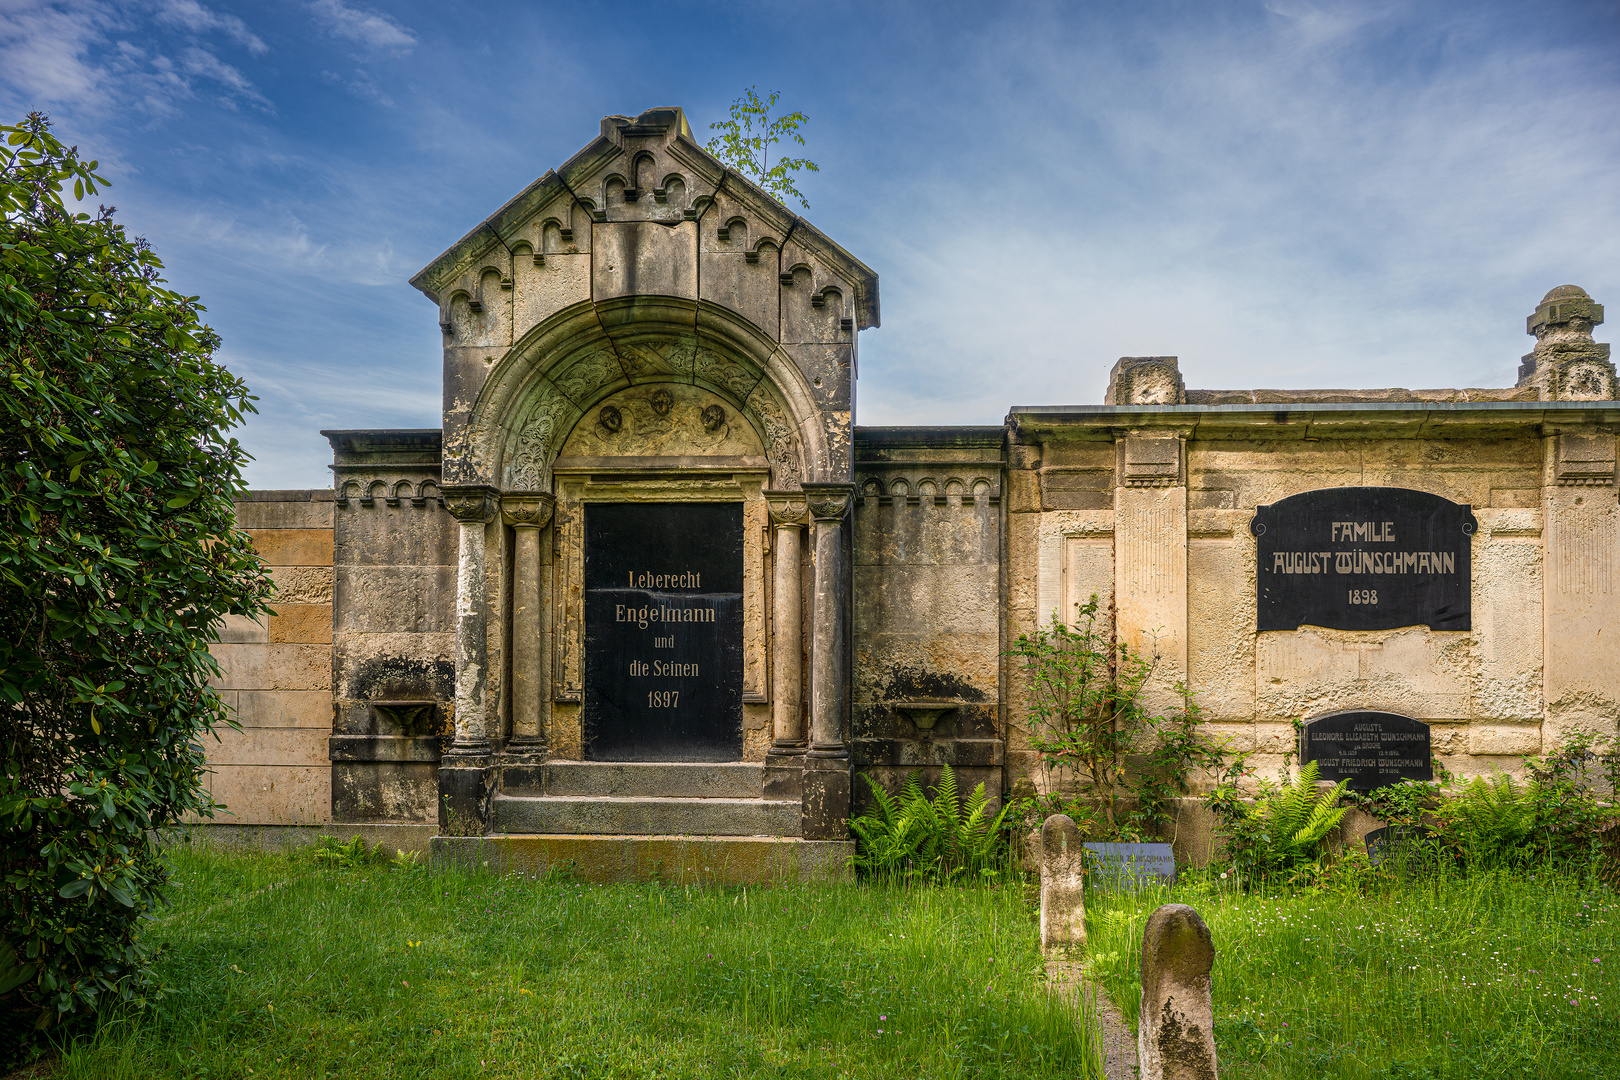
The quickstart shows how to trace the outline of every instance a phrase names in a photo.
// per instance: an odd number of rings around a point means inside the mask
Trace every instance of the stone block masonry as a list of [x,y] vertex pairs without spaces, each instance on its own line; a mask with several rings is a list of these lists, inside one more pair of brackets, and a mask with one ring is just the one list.
[[[656,846],[687,830],[760,828],[773,842],[842,845],[874,782],[893,791],[914,772],[931,787],[950,765],[964,795],[982,782],[994,808],[1015,779],[1052,787],[1029,729],[1025,680],[1008,643],[1054,617],[1072,621],[1093,595],[1106,633],[1155,661],[1147,703],[1166,710],[1190,692],[1213,732],[1269,771],[1297,751],[1296,726],[1339,714],[1384,714],[1425,728],[1431,750],[1455,774],[1511,769],[1573,732],[1620,737],[1620,606],[1612,602],[1620,533],[1616,483],[1620,404],[1609,346],[1592,341],[1604,310],[1574,285],[1549,291],[1526,323],[1536,342],[1512,388],[1427,390],[1190,390],[1174,354],[1120,358],[1101,406],[1017,406],[995,427],[856,427],[859,331],[879,325],[878,275],[826,235],[705,153],[676,107],[604,118],[599,135],[460,238],[411,280],[434,306],[443,342],[442,415],[431,430],[332,430],[333,492],[255,492],[238,510],[278,585],[275,614],[262,624],[227,619],[216,650],[225,672],[218,685],[245,725],[214,748],[214,782],[243,822],[434,825],[456,849],[539,827],[601,846],[615,821]],[[558,764],[591,766],[614,757],[632,765],[746,764],[759,775],[721,814],[674,771],[645,806],[588,806],[547,788]],[[1207,858],[1212,841],[1186,805],[1180,850]],[[1415,769],[1391,746],[1366,759],[1368,776]],[[616,513],[624,522],[611,545],[588,526]],[[619,577],[601,572],[614,551],[637,553]]]
[[326,751],[332,723],[332,582],[334,501],[329,491],[255,491],[236,504],[237,525],[248,533],[278,586],[271,614],[261,622],[238,617],[228,618],[212,651],[224,670],[215,685],[241,726],[241,731],[222,730],[206,745],[210,769],[208,789],[228,810],[214,821],[223,826],[309,826],[332,821],[331,768]]

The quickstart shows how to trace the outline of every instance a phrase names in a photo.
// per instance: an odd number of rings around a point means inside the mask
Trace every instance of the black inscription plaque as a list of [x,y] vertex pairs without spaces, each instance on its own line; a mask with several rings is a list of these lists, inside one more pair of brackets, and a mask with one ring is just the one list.
[[1343,630],[1376,630],[1425,625],[1434,630],[1466,631],[1471,629],[1471,538],[1476,526],[1470,507],[1426,492],[1398,488],[1346,487],[1305,492],[1256,509],[1250,528],[1257,541],[1257,630],[1292,630],[1306,624]]
[[590,504],[585,507],[585,693],[583,720],[586,757],[595,761],[736,761],[742,749],[742,653],[743,517],[741,503],[671,503],[667,504]]
[[1397,714],[1377,711],[1346,711],[1323,716],[1306,723],[1301,736],[1300,763],[1318,762],[1319,779],[1334,782],[1348,778],[1352,789],[1365,792],[1406,779],[1428,781],[1433,779],[1430,732],[1426,723]]

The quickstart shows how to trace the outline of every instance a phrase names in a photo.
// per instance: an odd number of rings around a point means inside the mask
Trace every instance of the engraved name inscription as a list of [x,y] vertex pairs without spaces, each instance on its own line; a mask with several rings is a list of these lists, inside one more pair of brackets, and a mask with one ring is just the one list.
[[1432,494],[1407,489],[1366,487],[1313,490],[1257,508],[1251,527],[1257,543],[1257,630],[1291,630],[1307,624],[1347,630],[1389,629],[1424,624],[1437,631],[1471,629],[1470,558],[1474,522],[1469,507]]
[[1426,780],[1433,779],[1430,731],[1426,723],[1402,715],[1376,711],[1348,711],[1322,716],[1306,723],[1300,737],[1300,762],[1317,761],[1320,779],[1330,781],[1349,779],[1351,788],[1364,792],[1405,779]]

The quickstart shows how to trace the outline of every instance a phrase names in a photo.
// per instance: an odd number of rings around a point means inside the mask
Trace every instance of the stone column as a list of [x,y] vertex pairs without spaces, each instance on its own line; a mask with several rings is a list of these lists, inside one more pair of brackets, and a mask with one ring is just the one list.
[[1217,1080],[1217,1063],[1213,1029],[1211,980],[1214,952],[1210,930],[1194,908],[1180,904],[1163,905],[1150,916],[1145,928],[1140,969],[1141,989],[1138,1042],[1139,1069],[1142,1080]]
[[844,526],[851,504],[854,485],[847,483],[803,484],[812,523],[813,581],[813,618],[811,634],[810,733],[804,768],[801,829],[807,839],[841,839],[847,836],[851,789],[850,765],[845,726],[851,666],[850,662],[849,561]]
[[542,760],[546,752],[551,688],[545,673],[545,659],[551,654],[545,572],[547,565],[545,536],[554,508],[553,496],[543,493],[522,493],[502,496],[501,508],[504,521],[514,529],[514,555],[512,605],[512,736],[506,747],[508,758],[517,755]]
[[452,746],[439,764],[440,828],[447,835],[478,835],[483,832],[491,763],[491,744],[486,724],[487,656],[487,600],[485,578],[485,526],[496,517],[496,503],[489,488],[480,487],[448,487],[443,490],[444,505],[459,522],[459,542],[457,588],[455,729]]
[[772,603],[771,690],[773,729],[773,744],[766,758],[765,796],[770,797],[801,797],[803,759],[807,746],[803,707],[802,620],[800,566],[802,535],[808,512],[805,495],[799,491],[766,492],[774,533],[772,547],[774,574]]

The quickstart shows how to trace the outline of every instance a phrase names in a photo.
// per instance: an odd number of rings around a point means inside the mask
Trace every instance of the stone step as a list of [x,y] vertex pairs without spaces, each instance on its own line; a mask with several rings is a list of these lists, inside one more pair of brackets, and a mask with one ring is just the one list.
[[681,798],[638,796],[518,796],[502,794],[492,799],[490,832],[498,834],[595,834],[794,837],[800,834],[801,803],[797,800],[769,800],[761,798]]
[[812,841],[791,837],[730,837],[574,835],[510,835],[478,837],[434,836],[431,841],[431,864],[437,869],[453,867],[472,872],[510,873],[537,876],[553,869],[586,882],[690,882],[728,885],[851,880],[852,841]]
[[553,761],[544,765],[544,791],[513,793],[567,796],[640,796],[678,798],[727,798],[758,799],[763,791],[764,767],[762,763],[640,763]]

